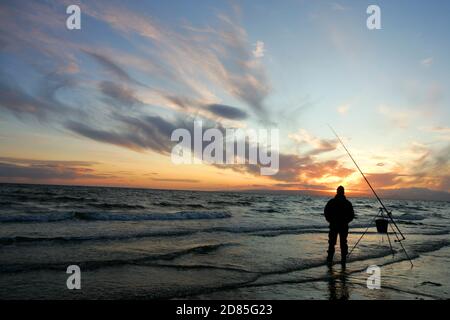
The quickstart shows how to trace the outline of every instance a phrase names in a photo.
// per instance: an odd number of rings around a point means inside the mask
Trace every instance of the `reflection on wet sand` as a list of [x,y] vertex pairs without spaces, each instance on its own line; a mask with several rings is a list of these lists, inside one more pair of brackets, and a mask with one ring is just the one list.
[[347,274],[346,269],[344,264],[342,267],[340,271],[334,270],[333,266],[329,266],[328,273],[329,277],[328,278],[329,300],[349,300],[349,292],[346,281],[347,281]]

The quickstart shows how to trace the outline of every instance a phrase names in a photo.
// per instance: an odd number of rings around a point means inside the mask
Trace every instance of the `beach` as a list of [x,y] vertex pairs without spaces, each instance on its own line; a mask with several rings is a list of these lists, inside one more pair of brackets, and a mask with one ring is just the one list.
[[[352,253],[344,270],[339,262],[340,254],[338,245],[333,267],[329,268],[325,264],[328,226],[323,216],[323,208],[329,198],[297,195],[250,192],[212,192],[111,188],[0,184],[0,272],[0,299],[363,299],[450,299],[448,265],[450,261],[448,202],[393,200],[385,201],[406,238],[403,243],[414,264],[413,268],[398,243],[393,243],[395,255],[391,254],[386,236],[378,235],[373,225]],[[357,218],[350,224],[349,247],[354,245],[378,211],[375,199],[353,198],[349,196],[354,206]],[[69,290],[66,286],[67,275],[66,270],[69,265],[78,265],[81,271],[81,290]],[[366,284],[369,275],[366,271],[370,265],[379,265],[381,272],[381,289],[369,289]]]

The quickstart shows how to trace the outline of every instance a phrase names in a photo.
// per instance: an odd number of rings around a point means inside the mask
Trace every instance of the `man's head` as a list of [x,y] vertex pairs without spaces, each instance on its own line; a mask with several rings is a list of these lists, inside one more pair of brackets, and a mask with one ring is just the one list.
[[345,190],[343,186],[339,186],[337,189],[337,195],[343,195],[345,194]]

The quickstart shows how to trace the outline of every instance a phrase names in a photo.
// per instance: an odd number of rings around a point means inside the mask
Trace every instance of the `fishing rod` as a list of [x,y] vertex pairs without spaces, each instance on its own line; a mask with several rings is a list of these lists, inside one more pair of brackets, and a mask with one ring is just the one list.
[[[391,228],[397,240],[400,244],[403,251],[410,262],[412,268],[413,266],[412,260],[403,245],[401,241],[406,239],[405,237],[393,219],[390,211],[386,207],[364,174],[343,142],[332,127],[328,124],[329,127],[334,134],[349,156],[361,174],[364,179],[367,183],[382,207],[380,209],[382,216],[382,211],[384,210],[389,218],[390,219],[400,235],[401,235],[402,239],[401,240],[391,224]],[[357,245],[368,230],[368,227],[366,230],[352,249],[348,255],[350,255],[353,250]],[[388,238],[390,247],[393,254],[394,254],[391,243],[390,244],[389,234],[387,233]]]
[[374,189],[364,174],[343,142],[332,127],[328,125],[331,130],[334,134],[349,156],[355,165],[366,182],[372,191],[379,203],[381,204],[382,208],[390,219],[401,236],[403,238],[397,240],[399,241],[407,239],[405,237],[394,220],[393,220],[391,212],[388,210]]

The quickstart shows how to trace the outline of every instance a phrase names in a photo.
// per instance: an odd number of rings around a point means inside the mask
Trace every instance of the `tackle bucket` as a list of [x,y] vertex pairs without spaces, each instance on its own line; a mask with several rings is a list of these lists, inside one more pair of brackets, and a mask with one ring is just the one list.
[[388,229],[388,220],[384,218],[380,218],[375,220],[377,231],[379,233],[386,234]]

